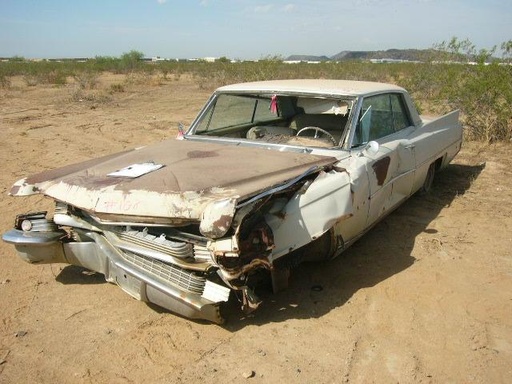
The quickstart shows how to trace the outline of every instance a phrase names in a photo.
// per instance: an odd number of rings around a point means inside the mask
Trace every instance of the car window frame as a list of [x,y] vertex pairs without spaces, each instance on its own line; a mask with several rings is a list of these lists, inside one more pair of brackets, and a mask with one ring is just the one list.
[[[363,147],[371,141],[385,141],[384,139],[414,126],[413,120],[411,116],[405,100],[401,92],[382,92],[384,93],[373,94],[364,96],[359,99],[356,114],[352,124],[352,133],[348,140],[350,149],[355,149]],[[367,100],[380,97],[380,98],[388,96],[388,102],[390,106],[391,120],[391,130],[385,134],[377,137],[371,137],[368,133],[368,140],[356,144],[355,142],[358,130],[364,118],[372,118],[368,114],[368,110],[372,110],[371,115],[378,109],[373,107],[375,103],[370,104],[368,108],[364,109],[365,103]],[[397,101],[400,108],[399,112],[404,118],[404,124],[399,128],[396,127],[395,120],[395,114],[393,107],[392,96],[396,102]],[[368,129],[371,130],[371,125]]]

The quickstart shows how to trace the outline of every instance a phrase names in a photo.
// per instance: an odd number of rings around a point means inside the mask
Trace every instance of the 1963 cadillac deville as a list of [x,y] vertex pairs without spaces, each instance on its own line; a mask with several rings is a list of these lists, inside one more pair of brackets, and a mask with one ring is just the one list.
[[271,276],[274,292],[286,288],[291,267],[303,261],[328,259],[336,256],[416,191],[429,189],[436,171],[447,165],[461,148],[462,132],[457,110],[442,117],[427,119],[419,116],[408,93],[400,87],[378,83],[331,80],[285,80],[237,84],[218,88],[186,132],[180,132],[179,138],[30,176],[15,183],[9,193],[15,197],[39,193],[55,200],[55,210],[51,218],[45,211],[18,215],[13,229],[3,234],[3,240],[14,245],[23,260],[36,264],[61,262],[81,266],[104,274],[107,281],[115,283],[135,298],[159,305],[184,316],[221,323],[220,305],[232,296],[237,298],[246,312],[256,309],[261,302],[253,291],[262,273]]

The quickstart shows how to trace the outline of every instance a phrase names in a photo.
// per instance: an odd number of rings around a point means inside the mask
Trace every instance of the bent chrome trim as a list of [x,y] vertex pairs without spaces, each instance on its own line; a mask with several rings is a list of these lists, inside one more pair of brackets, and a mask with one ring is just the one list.
[[58,242],[61,238],[65,236],[65,232],[61,231],[57,232],[36,232],[24,231],[16,229],[12,229],[4,233],[2,236],[3,241],[12,244],[17,245],[44,246],[50,245]]
[[[115,266],[141,281],[144,285],[141,289],[141,300],[149,302],[155,302],[148,298],[147,290],[148,286],[155,289],[173,299],[164,306],[161,302],[155,303],[184,316],[209,320],[216,323],[222,323],[223,321],[219,311],[218,305],[197,295],[186,292],[171,285],[167,285],[161,282],[156,278],[143,273],[143,272],[123,259],[118,250],[112,245],[102,236],[92,232],[86,234],[93,239],[104,254]],[[106,275],[111,275],[109,270]],[[185,305],[187,309],[183,308]]]

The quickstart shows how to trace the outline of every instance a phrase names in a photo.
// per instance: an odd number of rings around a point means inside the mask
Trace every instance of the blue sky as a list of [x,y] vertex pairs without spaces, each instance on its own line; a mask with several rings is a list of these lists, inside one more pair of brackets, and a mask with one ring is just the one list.
[[271,55],[287,56],[292,54],[333,55],[344,50],[375,50],[395,48],[427,48],[455,36],[461,39],[469,39],[479,48],[490,48],[512,39],[512,0],[303,0],[270,1],[250,0],[0,0],[0,57],[22,56],[27,58],[46,57],[75,57],[118,56],[133,49],[143,52],[147,57],[156,56],[172,58],[219,57],[245,59],[256,59]]

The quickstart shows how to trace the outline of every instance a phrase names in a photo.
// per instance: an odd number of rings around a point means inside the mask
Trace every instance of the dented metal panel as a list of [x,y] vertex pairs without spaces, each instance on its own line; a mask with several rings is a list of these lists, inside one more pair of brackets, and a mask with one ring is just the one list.
[[277,209],[265,217],[273,231],[276,242],[272,257],[277,258],[318,238],[338,222],[347,218],[353,214],[352,194],[349,175],[345,169],[338,169],[327,173],[323,172],[303,190],[299,190],[281,209]]
[[[313,166],[324,166],[335,162],[335,158],[296,153],[270,151],[258,148],[248,148],[190,141],[168,140],[153,146],[107,158],[102,162],[85,163],[43,173],[24,179],[13,186],[11,195],[24,195],[36,191],[92,212],[140,217],[146,216],[167,218],[169,217],[200,220],[203,212],[209,204],[218,200],[247,198],[260,192],[271,186],[278,185],[301,174]],[[151,162],[164,165],[162,168],[136,178],[122,178],[109,176],[110,173],[133,164]],[[218,170],[230,170],[225,173]]]

